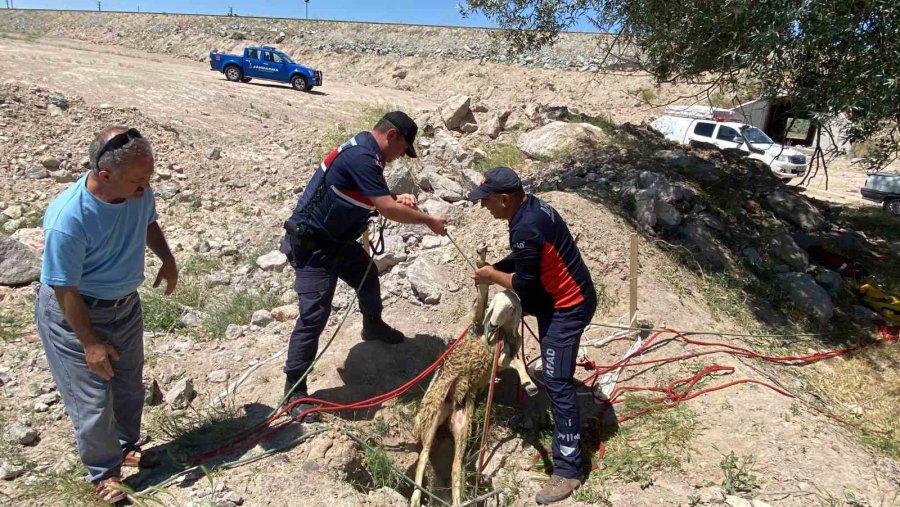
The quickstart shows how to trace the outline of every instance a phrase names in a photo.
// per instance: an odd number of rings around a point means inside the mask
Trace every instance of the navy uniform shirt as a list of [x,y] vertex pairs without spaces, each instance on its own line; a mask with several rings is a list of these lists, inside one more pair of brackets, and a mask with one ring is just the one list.
[[296,223],[305,223],[312,229],[317,243],[324,245],[340,245],[355,241],[367,226],[369,217],[376,213],[372,198],[390,194],[384,175],[384,160],[377,142],[370,132],[361,132],[329,154],[315,172],[296,206],[290,219]]
[[511,254],[493,266],[499,270],[514,274],[512,281],[513,289],[520,298],[524,312],[534,315],[546,315],[558,309],[570,308],[596,297],[592,279],[566,224],[554,209],[546,202],[528,193],[525,202],[510,221],[509,228]]

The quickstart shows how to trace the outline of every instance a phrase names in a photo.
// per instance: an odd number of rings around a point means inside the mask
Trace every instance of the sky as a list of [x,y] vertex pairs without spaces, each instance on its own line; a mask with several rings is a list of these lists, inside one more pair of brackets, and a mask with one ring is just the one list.
[[[361,21],[481,27],[494,27],[493,22],[478,14],[463,18],[459,13],[456,5],[464,0],[309,0],[309,19]],[[183,0],[102,0],[102,10],[181,13],[226,14],[230,5],[236,14],[251,16],[304,18],[306,14],[304,0],[271,0],[264,2],[248,0],[196,0],[188,3]],[[97,10],[97,0],[11,0],[16,8],[66,9],[77,10]],[[586,22],[572,29],[584,31],[594,31]],[[8,0],[1,0],[0,5],[1,9]]]

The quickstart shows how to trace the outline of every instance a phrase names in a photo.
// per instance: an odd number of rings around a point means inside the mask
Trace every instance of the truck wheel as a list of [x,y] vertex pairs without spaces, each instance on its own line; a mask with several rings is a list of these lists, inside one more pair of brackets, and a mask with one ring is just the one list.
[[294,89],[300,91],[308,91],[310,88],[308,84],[306,79],[300,75],[296,75],[291,80],[291,84]]
[[242,70],[235,65],[229,65],[224,72],[227,80],[235,82],[242,80]]
[[885,210],[889,211],[893,216],[900,216],[900,199],[893,199],[884,201],[883,205]]
[[252,81],[252,78],[251,78],[243,77],[245,78],[241,78],[241,82],[244,83],[248,83]]

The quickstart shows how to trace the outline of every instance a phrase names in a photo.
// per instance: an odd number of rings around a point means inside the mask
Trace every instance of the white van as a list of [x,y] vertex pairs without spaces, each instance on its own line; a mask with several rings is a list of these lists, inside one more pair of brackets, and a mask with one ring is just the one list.
[[695,145],[700,142],[714,145],[721,149],[738,149],[749,153],[749,158],[758,160],[770,167],[775,175],[786,181],[803,174],[807,168],[807,159],[803,153],[777,144],[758,128],[732,120],[726,116],[712,113],[720,111],[710,108],[667,108],[666,113],[652,122],[651,126],[670,140],[687,145]]

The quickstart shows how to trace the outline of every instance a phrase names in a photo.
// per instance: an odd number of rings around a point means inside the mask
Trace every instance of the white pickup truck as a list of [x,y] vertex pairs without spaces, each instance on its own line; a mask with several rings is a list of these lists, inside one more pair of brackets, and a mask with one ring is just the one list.
[[807,168],[807,159],[803,153],[777,144],[760,129],[722,116],[708,114],[709,118],[697,118],[698,114],[685,108],[683,113],[664,114],[652,122],[651,126],[670,140],[687,145],[696,145],[700,143],[712,144],[721,149],[737,149],[749,153],[748,157],[759,161],[771,168],[775,175],[786,181],[803,174]]

